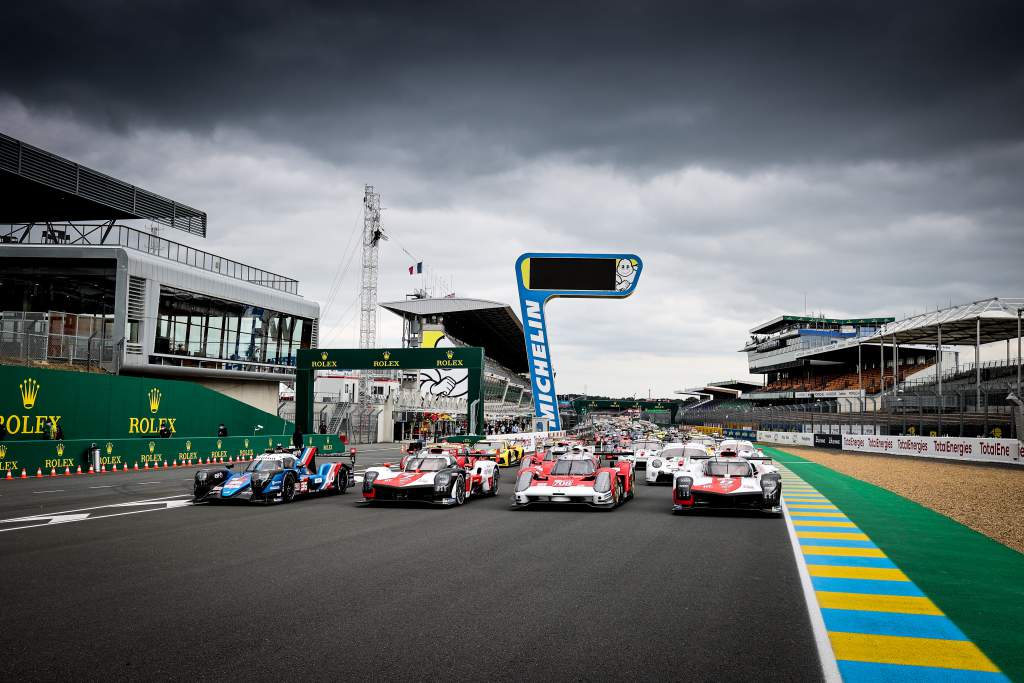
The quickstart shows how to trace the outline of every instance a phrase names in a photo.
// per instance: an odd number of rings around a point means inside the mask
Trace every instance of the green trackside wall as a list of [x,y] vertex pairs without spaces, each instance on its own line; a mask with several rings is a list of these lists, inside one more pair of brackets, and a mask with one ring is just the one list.
[[44,422],[48,416],[62,425],[65,439],[108,440],[130,438],[151,438],[158,435],[161,425],[166,425],[176,437],[216,436],[218,423],[223,422],[232,436],[253,435],[257,425],[262,425],[259,435],[291,434],[292,427],[286,420],[192,382],[5,366],[0,366],[0,415],[8,434],[5,441],[46,439]]
[[[19,477],[23,469],[28,476],[34,476],[40,469],[45,476],[55,469],[61,475],[68,469],[75,472],[80,465],[83,472],[88,472],[89,462],[88,452],[93,444],[100,448],[101,463],[111,469],[154,467],[177,464],[192,465],[220,458],[233,460],[242,457],[250,458],[279,443],[288,447],[291,439],[290,435],[226,437],[99,439],[72,439],[61,441],[0,441],[0,477],[6,477],[9,471],[12,477]],[[309,446],[316,446],[321,455],[340,455],[346,448],[337,435],[307,435],[304,442]]]

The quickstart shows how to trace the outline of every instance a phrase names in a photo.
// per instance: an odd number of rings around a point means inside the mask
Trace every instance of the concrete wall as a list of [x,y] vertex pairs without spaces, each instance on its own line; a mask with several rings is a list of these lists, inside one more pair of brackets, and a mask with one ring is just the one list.
[[279,382],[275,381],[245,380],[238,380],[215,378],[196,378],[194,381],[201,385],[258,409],[276,415],[279,401]]

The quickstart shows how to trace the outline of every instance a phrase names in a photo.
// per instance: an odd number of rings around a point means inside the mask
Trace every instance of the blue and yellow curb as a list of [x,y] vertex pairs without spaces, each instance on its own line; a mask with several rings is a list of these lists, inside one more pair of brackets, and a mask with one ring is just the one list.
[[787,468],[777,463],[783,478],[783,497],[789,513],[840,673],[844,681],[898,681],[912,683],[929,683],[941,681],[991,682],[1008,680],[995,665],[916,585],[883,551],[836,506]]

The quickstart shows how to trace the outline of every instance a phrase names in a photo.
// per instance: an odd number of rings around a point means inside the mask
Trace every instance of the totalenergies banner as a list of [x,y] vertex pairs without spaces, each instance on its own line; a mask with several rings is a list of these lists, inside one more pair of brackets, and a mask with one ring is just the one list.
[[959,437],[883,436],[843,434],[842,447],[844,451],[892,454],[940,459],[1024,465],[1024,456],[1021,443],[1014,439],[973,438]]
[[291,434],[291,427],[285,420],[192,382],[6,366],[0,366],[0,421],[9,439],[48,439],[47,421],[60,426],[66,439],[104,439],[156,437],[164,427],[173,436],[215,436],[219,424],[223,423],[231,434]]

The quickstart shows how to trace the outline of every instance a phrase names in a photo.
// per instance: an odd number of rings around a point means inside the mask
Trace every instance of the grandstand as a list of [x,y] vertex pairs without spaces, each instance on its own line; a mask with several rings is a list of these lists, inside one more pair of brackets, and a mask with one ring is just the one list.
[[[750,340],[741,351],[747,353],[751,374],[765,374],[764,386],[730,397],[698,390],[708,397],[685,414],[687,423],[763,429],[891,434],[994,435],[1016,434],[1019,409],[1008,394],[1021,395],[1021,322],[1024,300],[991,298],[898,320],[891,318],[841,319],[785,315],[752,329]],[[981,346],[1006,341],[1006,359],[981,362]],[[974,362],[962,362],[963,346],[973,347]],[[1011,355],[1015,339],[1017,352]]]

